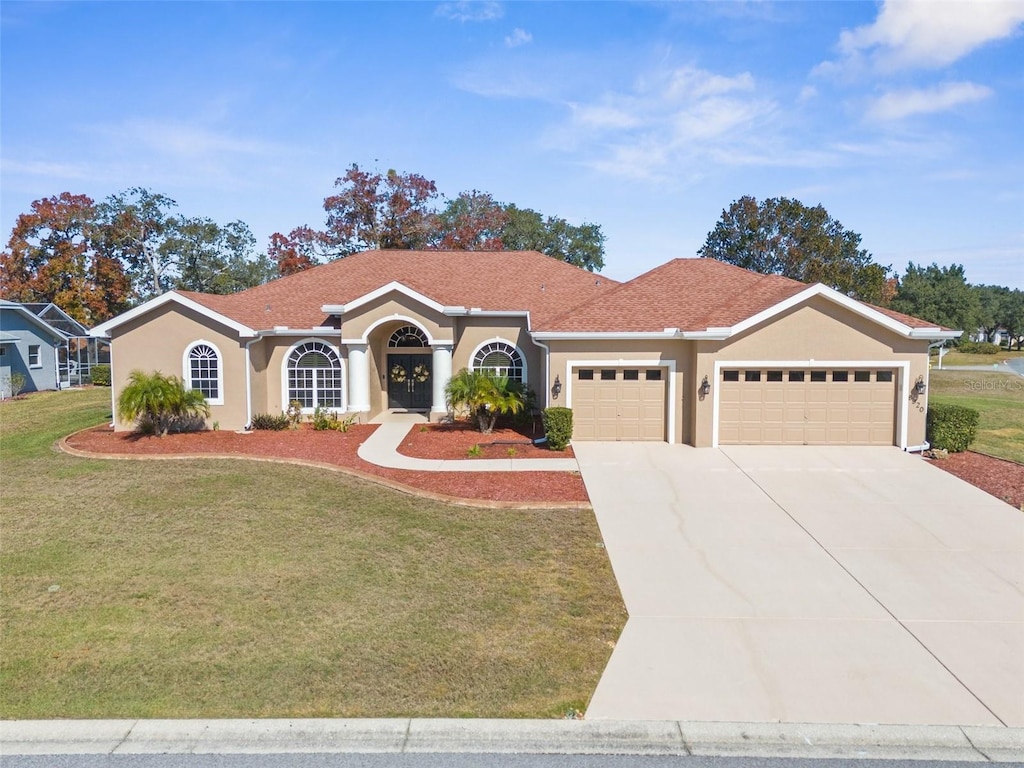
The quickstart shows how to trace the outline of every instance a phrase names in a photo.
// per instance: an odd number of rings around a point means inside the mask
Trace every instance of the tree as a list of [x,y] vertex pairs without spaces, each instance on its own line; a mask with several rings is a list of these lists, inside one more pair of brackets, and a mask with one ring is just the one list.
[[0,294],[11,300],[23,302],[53,302],[77,320],[88,326],[102,321],[127,308],[130,292],[130,281],[118,260],[109,257],[96,250],[96,208],[93,200],[86,196],[64,192],[55,196],[33,201],[30,212],[18,216],[6,250],[0,256]]
[[993,341],[996,332],[1000,326],[1005,326],[1004,319],[1006,312],[1005,303],[1011,300],[1011,290],[1006,287],[991,285],[981,285],[973,287],[978,296],[979,304],[978,328],[984,332],[987,341]]
[[1009,337],[1008,347],[1012,347],[1013,342],[1016,342],[1017,350],[1020,351],[1024,342],[1024,291],[1017,288],[1005,294],[999,308],[999,324],[1006,329]]
[[511,204],[505,207],[508,220],[501,233],[501,240],[504,248],[510,250],[534,250],[578,267],[592,271],[599,271],[604,265],[604,236],[599,225],[587,223],[577,226],[571,225],[564,219],[550,216],[546,217],[531,209],[521,209]]
[[890,291],[886,281],[890,268],[876,264],[867,250],[860,248],[861,236],[845,228],[820,205],[809,207],[797,200],[782,197],[768,199],[760,203],[752,196],[743,196],[725,210],[698,253],[704,258],[712,258],[763,274],[778,274],[808,283],[820,282],[846,294],[871,303],[884,304]]
[[510,219],[508,211],[489,194],[473,190],[448,201],[444,209],[434,217],[431,228],[430,243],[433,248],[449,250],[504,250],[503,233]]
[[525,405],[525,396],[521,383],[504,376],[497,376],[487,371],[472,371],[464,368],[451,377],[445,388],[446,400],[449,408],[454,410],[465,408],[475,420],[481,433],[489,434],[493,431],[498,415],[518,413]]
[[430,203],[437,195],[435,183],[418,174],[400,174],[391,169],[384,175],[362,170],[354,163],[343,177],[337,179],[334,186],[342,188],[339,193],[325,199],[324,208],[327,213],[327,228],[324,239],[333,256],[338,257],[368,249],[417,249],[427,247],[433,215]]
[[167,235],[161,247],[171,264],[176,265],[177,277],[173,287],[188,290],[218,294],[231,293],[264,283],[276,276],[276,270],[266,255],[254,256],[255,239],[245,222],[235,221],[222,227],[211,219],[204,217],[172,219],[168,224]]
[[324,239],[324,234],[312,229],[308,225],[303,225],[292,230],[287,237],[278,232],[271,235],[268,250],[268,256],[276,263],[279,274],[285,276],[297,273],[316,265],[320,262],[319,255]]
[[893,309],[950,328],[965,331],[964,339],[968,338],[971,332],[978,328],[981,315],[981,305],[978,292],[966,282],[963,265],[955,265],[940,268],[936,263],[924,268],[910,263],[891,304]]
[[170,288],[173,269],[173,252],[161,247],[174,222],[169,212],[178,205],[169,197],[138,187],[108,197],[98,208],[102,250],[106,256],[117,259],[124,264],[133,281],[136,294],[143,299],[159,295]]
[[139,431],[164,437],[172,427],[181,426],[192,427],[197,417],[207,417],[211,414],[209,406],[201,391],[186,388],[182,379],[155,371],[148,374],[140,370],[134,370],[130,373],[128,383],[118,396],[117,407],[120,418],[126,421],[135,421]]

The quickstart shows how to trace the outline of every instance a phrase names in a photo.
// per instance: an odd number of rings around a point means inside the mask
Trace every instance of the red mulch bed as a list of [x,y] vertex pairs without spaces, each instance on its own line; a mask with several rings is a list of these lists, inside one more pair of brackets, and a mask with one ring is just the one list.
[[948,458],[932,460],[933,465],[953,474],[960,478],[1019,509],[1024,509],[1024,465],[974,452],[950,453]]
[[[114,431],[108,427],[98,427],[72,436],[66,442],[72,448],[91,453],[139,456],[190,454],[218,454],[311,461],[343,467],[416,489],[453,498],[502,502],[589,502],[582,479],[578,473],[562,472],[424,472],[382,468],[364,461],[357,456],[358,446],[376,429],[376,425],[353,425],[348,433],[308,429],[278,431],[255,431],[245,434],[228,431],[209,431],[171,435],[161,438]],[[549,455],[565,455],[545,451]]]
[[404,455],[417,458],[434,459],[466,459],[468,451],[477,444],[482,451],[478,458],[493,459],[508,459],[510,449],[514,449],[513,458],[574,458],[571,447],[561,452],[549,450],[545,444],[537,445],[532,444],[533,437],[530,429],[503,428],[494,430],[491,434],[483,434],[472,425],[465,422],[456,422],[452,424],[434,424],[414,426],[397,450]]

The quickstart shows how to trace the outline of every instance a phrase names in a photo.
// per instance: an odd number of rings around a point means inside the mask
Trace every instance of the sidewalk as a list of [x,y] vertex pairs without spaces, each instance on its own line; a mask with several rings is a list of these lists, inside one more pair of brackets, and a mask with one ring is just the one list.
[[553,459],[470,459],[438,460],[422,459],[405,456],[397,452],[398,447],[415,424],[422,423],[422,419],[414,417],[401,418],[402,414],[390,414],[387,420],[382,421],[377,429],[358,449],[359,458],[382,467],[405,470],[436,472],[462,471],[469,472],[579,471],[575,458]]
[[903,726],[647,721],[396,719],[351,719],[0,721],[0,741],[4,755],[93,754],[457,753],[686,755],[815,758],[857,758],[981,762],[1011,762],[1024,760],[1024,729],[976,726]]

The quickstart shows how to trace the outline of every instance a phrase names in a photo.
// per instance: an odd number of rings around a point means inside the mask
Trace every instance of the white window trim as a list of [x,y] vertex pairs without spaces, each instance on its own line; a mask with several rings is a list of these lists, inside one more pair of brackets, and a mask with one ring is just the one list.
[[[339,347],[328,340],[321,337],[307,337],[297,341],[287,349],[283,358],[281,368],[281,412],[286,413],[289,406],[289,381],[288,377],[290,357],[297,348],[308,343],[320,343],[330,349],[339,359],[341,375],[341,406],[327,409],[329,412],[341,414],[347,412],[348,402],[348,380],[347,361],[345,356],[341,354]],[[312,414],[316,408],[302,408],[301,413],[308,415]]]
[[[43,346],[39,344],[29,344],[27,347],[27,365],[29,369],[39,369],[43,368],[41,351]],[[36,359],[35,363],[31,363],[33,347],[36,350],[35,355]]]
[[476,358],[479,352],[489,344],[500,343],[507,345],[515,350],[519,355],[522,362],[522,382],[525,386],[529,386],[529,373],[527,357],[521,348],[513,342],[503,337],[495,337],[484,341],[475,348],[469,357],[469,369],[472,371],[476,370]]
[[223,354],[217,345],[210,341],[201,338],[189,344],[184,351],[182,360],[183,380],[188,388],[192,389],[190,355],[195,348],[201,345],[205,345],[213,349],[217,356],[217,383],[219,396],[215,398],[207,398],[207,403],[212,406],[224,405],[225,391],[223,369]]
[[662,368],[667,370],[668,400],[667,428],[668,438],[668,443],[672,444],[676,443],[677,402],[676,397],[676,360],[648,359],[584,359],[582,360],[567,360],[565,369],[563,386],[565,397],[565,407],[572,408],[572,390],[574,369],[579,368]]
[[831,361],[808,360],[715,360],[714,365],[713,383],[712,447],[719,448],[719,398],[722,368],[788,368],[813,369],[848,368],[897,369],[898,375],[897,389],[899,393],[896,417],[899,430],[898,447],[906,451],[908,443],[908,432],[910,372],[910,361],[845,360]]

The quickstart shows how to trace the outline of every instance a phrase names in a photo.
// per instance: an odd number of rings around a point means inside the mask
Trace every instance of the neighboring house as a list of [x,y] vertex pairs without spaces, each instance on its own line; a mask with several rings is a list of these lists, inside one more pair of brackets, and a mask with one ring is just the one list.
[[[879,444],[913,448],[924,442],[929,343],[961,334],[899,313],[866,305],[829,288],[751,272],[708,259],[677,259],[623,284],[534,252],[371,251],[357,254],[229,296],[171,291],[95,328],[93,334],[111,340],[115,399],[133,368],[177,374],[206,395],[222,428],[242,429],[256,413],[281,412],[296,399],[308,413],[318,406],[371,418],[388,409],[420,410],[437,419],[447,412],[443,390],[452,373],[462,368],[488,369],[524,380],[538,395],[539,406],[563,405],[574,409],[574,440],[659,440],[705,446],[735,443]],[[115,420],[117,430],[132,427]]]
[[991,339],[985,328],[979,328],[971,338],[972,341],[984,343],[987,342],[998,345],[1002,345],[1008,332],[1004,327],[997,327],[992,333]]
[[28,309],[24,305],[0,299],[0,398],[10,397],[12,393],[12,381],[19,375],[25,377],[21,392],[59,389],[58,365],[58,350],[67,343],[65,336]]
[[100,339],[90,337],[88,328],[70,316],[54,303],[38,303],[22,303],[22,305],[53,328],[61,332],[66,342],[58,351],[58,367],[62,387],[80,385],[89,381],[91,367],[96,364],[109,363],[109,344]]

